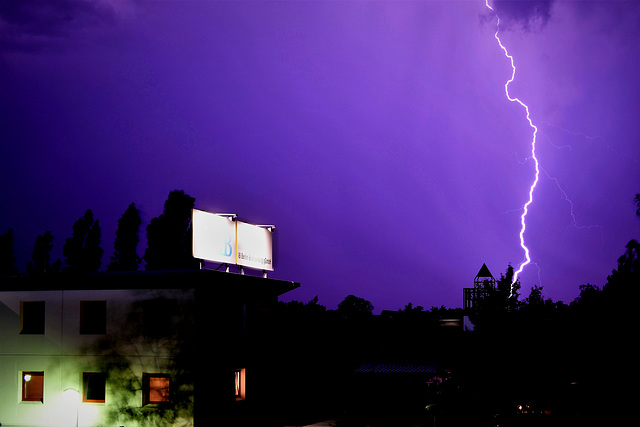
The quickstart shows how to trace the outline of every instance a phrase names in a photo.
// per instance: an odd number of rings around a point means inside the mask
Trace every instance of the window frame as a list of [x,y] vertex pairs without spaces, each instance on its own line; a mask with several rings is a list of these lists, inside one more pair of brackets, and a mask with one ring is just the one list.
[[[82,382],[83,386],[82,391],[82,403],[105,403],[106,397],[106,374],[102,372],[82,372]],[[88,392],[89,388],[89,383],[92,378],[99,378],[102,377],[103,393],[103,399],[91,399],[87,397]]]
[[[171,398],[171,378],[170,374],[164,373],[143,373],[142,394],[143,406],[150,405],[165,405],[169,403]],[[157,378],[164,379],[168,381],[168,388],[166,400],[152,400],[151,395],[152,390],[151,387],[151,380]]]
[[[21,402],[35,402],[44,403],[44,371],[20,371],[21,381]],[[39,397],[28,397],[27,384],[35,377],[41,377],[41,380]],[[28,380],[25,379],[27,375],[31,378]]]

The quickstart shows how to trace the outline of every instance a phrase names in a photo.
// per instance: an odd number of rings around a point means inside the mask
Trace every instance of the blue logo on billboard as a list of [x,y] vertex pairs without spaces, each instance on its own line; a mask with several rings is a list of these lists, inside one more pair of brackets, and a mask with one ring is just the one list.
[[220,253],[220,255],[227,257],[231,257],[233,253],[233,249],[231,239],[229,236],[224,244],[223,248]]

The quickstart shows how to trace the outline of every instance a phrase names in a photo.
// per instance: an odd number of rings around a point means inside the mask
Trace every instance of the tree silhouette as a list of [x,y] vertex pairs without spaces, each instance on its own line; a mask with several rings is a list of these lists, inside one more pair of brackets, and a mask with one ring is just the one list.
[[13,275],[17,274],[18,270],[15,266],[16,259],[13,246],[14,244],[13,229],[10,228],[6,233],[0,236],[0,275]]
[[107,271],[133,271],[137,270],[140,264],[141,260],[137,253],[137,246],[139,242],[139,228],[141,224],[140,211],[136,208],[134,203],[131,203],[118,221],[118,226],[114,243],[114,253],[111,258],[111,262],[107,267]]
[[32,254],[32,260],[27,263],[27,272],[30,277],[53,272],[59,272],[61,268],[61,263],[60,259],[56,260],[52,265],[50,262],[50,253],[53,247],[53,236],[50,231],[46,231],[43,235],[37,235]]
[[359,297],[352,295],[348,295],[343,301],[338,304],[337,309],[337,313],[342,315],[347,318],[358,318],[371,315],[373,311],[374,307],[371,302]]
[[620,276],[624,277],[637,275],[640,271],[640,243],[633,239],[627,243],[625,252],[622,256],[618,258],[618,266],[607,279],[609,284],[616,281]]
[[191,214],[196,200],[179,189],[170,192],[164,206],[163,214],[153,219],[147,227],[147,246],[144,256],[146,270],[166,270],[195,269],[199,268],[199,261],[192,256],[192,243]]
[[418,312],[422,312],[424,309],[423,307],[418,305],[419,306],[414,307],[412,303],[410,302],[406,305],[405,305],[404,309],[400,309],[399,312],[410,313]]
[[[607,278],[607,281],[599,294],[598,301],[606,311],[606,315],[618,318],[625,317],[636,311],[635,305],[637,300],[640,296],[640,263],[640,244],[637,240],[631,239],[625,247],[625,252],[617,260],[617,266]],[[640,194],[636,194],[635,201],[637,207],[636,214],[640,216]],[[629,323],[635,321],[629,318]]]
[[579,286],[579,296],[574,299],[573,304],[576,306],[588,307],[595,306],[598,304],[601,298],[601,290],[598,286],[590,284],[585,284]]
[[538,286],[534,285],[531,289],[529,296],[525,299],[525,303],[530,307],[539,307],[544,305],[544,299],[542,295],[543,286]]
[[623,255],[618,258],[618,265],[607,278],[607,282],[602,290],[602,295],[605,300],[609,316],[627,316],[631,313],[636,312],[635,305],[640,294],[640,243],[635,240],[630,240],[626,246],[626,250]]
[[[617,259],[618,265],[607,278],[607,283],[603,289],[603,291],[608,297],[616,299],[618,303],[629,303],[633,304],[636,300],[639,292],[640,274],[640,244],[637,240],[633,239],[627,243],[625,253]],[[637,207],[636,214],[640,217],[640,194],[636,194],[635,201]]]
[[72,237],[66,239],[63,248],[63,255],[66,257],[65,262],[66,266],[64,271],[81,272],[95,272],[99,270],[103,253],[103,249],[100,246],[101,232],[98,219],[94,221],[93,212],[89,208],[83,216],[78,219],[74,224]]
[[519,281],[513,282],[514,270],[512,266],[508,265],[506,272],[506,274],[501,274],[500,278],[497,282],[497,295],[500,306],[509,311],[517,310],[519,306],[518,298],[520,297],[519,290],[521,289],[521,285]]

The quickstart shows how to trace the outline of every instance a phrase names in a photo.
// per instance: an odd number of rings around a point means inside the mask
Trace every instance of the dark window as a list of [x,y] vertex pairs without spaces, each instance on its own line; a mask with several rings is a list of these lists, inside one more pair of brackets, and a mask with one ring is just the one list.
[[105,403],[105,400],[106,378],[104,373],[86,372],[83,375],[83,402]]
[[45,330],[45,301],[22,301],[20,304],[20,334],[44,334]]
[[80,334],[106,334],[106,301],[80,301]]
[[43,402],[44,392],[44,372],[40,371],[22,371],[22,401]]
[[143,335],[147,337],[156,338],[169,335],[172,328],[172,319],[177,311],[177,304],[175,300],[169,300],[160,298],[151,300],[145,301],[143,307]]
[[147,373],[143,373],[143,405],[154,404],[160,404],[169,402],[170,380],[170,376],[167,374]]

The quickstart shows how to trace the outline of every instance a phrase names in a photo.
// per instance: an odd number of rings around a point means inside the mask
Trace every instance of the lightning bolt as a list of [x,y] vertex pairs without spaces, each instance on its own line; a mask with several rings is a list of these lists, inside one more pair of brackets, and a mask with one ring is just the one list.
[[506,96],[509,101],[517,103],[524,108],[526,114],[526,118],[533,131],[531,146],[531,157],[534,161],[535,169],[535,174],[534,179],[529,189],[527,202],[523,206],[523,210],[520,218],[521,228],[519,233],[520,245],[524,252],[524,259],[513,274],[512,288],[513,293],[513,284],[515,284],[519,275],[527,265],[531,263],[530,250],[526,245],[524,237],[526,230],[526,219],[530,206],[533,202],[533,194],[539,180],[540,170],[539,162],[536,156],[536,141],[538,129],[534,124],[530,117],[529,107],[517,97],[512,97],[509,92],[509,84],[515,80],[516,69],[513,56],[511,55],[503,44],[499,36],[500,19],[493,7],[489,4],[489,0],[485,0],[486,7],[492,11],[496,16],[497,22],[494,36],[505,55],[509,59],[512,70],[511,78],[506,82],[504,87]]

